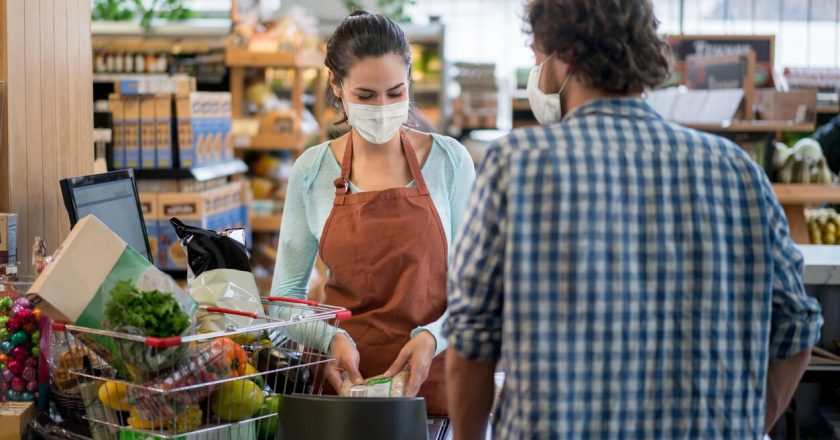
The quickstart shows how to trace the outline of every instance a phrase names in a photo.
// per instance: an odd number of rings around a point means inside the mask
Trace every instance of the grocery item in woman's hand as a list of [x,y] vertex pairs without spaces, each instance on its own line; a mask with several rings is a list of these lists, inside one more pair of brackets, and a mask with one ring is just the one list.
[[408,369],[406,369],[388,379],[381,375],[367,379],[362,385],[355,385],[347,378],[344,379],[339,395],[346,397],[403,397],[405,385],[409,379],[410,373]]

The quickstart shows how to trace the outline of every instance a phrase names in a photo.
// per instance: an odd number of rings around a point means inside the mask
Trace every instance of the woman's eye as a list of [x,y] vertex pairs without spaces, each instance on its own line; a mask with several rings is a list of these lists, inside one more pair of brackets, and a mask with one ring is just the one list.
[[358,96],[359,101],[360,100],[365,101],[372,99],[374,97],[371,95],[367,96]]
[[403,93],[401,92],[393,94],[395,93],[388,94],[388,96],[392,98],[397,98],[402,97]]

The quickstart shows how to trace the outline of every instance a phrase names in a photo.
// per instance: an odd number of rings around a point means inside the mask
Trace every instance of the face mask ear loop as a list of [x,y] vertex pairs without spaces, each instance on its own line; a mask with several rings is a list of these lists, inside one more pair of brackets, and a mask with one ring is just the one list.
[[560,88],[557,94],[558,98],[560,102],[561,110],[562,112],[562,106],[563,100],[562,95],[567,85],[573,74],[574,70],[574,66],[570,66],[569,71],[566,78]]

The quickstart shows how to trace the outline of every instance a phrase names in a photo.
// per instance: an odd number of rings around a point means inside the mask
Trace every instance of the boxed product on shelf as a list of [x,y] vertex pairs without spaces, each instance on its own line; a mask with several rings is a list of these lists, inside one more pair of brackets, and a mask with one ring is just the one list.
[[113,151],[112,168],[117,169],[125,168],[125,118],[123,102],[120,96],[112,93],[109,97],[109,105],[112,115],[112,139]]
[[226,114],[224,109],[230,107],[230,93],[222,92],[193,92],[186,96],[176,96],[176,111],[179,140],[178,144],[181,166],[188,167],[204,165],[220,161],[229,153],[222,153],[230,148],[227,140],[230,135],[231,118],[230,114]]
[[156,96],[140,96],[140,123],[141,153],[140,168],[151,169],[157,167],[157,156],[156,158],[157,142],[156,133],[157,129],[157,125],[155,117],[156,109]]
[[136,96],[122,96],[124,115],[125,151],[125,165],[129,168],[138,168],[140,163],[140,98]]
[[160,259],[159,250],[160,252],[159,240],[161,225],[160,208],[157,194],[153,193],[140,193],[139,196],[141,208],[147,232],[151,255],[156,264]]
[[116,80],[115,89],[119,94],[128,96],[137,95],[145,95],[166,94],[182,96],[190,93],[196,90],[196,78],[184,75],[178,75],[176,76],[141,76],[122,78]]
[[160,246],[158,266],[163,269],[185,269],[187,265],[187,256],[179,241],[174,229],[169,223],[169,219],[176,217],[186,224],[207,229],[208,227],[207,216],[210,206],[210,201],[205,193],[162,193],[158,195],[159,205],[159,212],[161,216],[159,232],[159,240]]
[[17,261],[17,214],[13,213],[0,213],[0,266],[5,265],[16,265]]
[[160,94],[155,96],[155,111],[156,135],[156,162],[157,168],[170,168],[174,166],[172,142],[172,97],[168,94]]

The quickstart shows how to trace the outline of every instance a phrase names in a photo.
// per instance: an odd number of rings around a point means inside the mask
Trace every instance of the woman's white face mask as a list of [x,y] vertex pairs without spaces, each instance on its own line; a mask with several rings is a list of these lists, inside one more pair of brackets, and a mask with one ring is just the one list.
[[409,99],[392,104],[380,106],[358,104],[347,101],[347,113],[349,125],[357,131],[364,139],[373,144],[384,144],[396,136],[402,124],[407,123],[409,111]]
[[533,113],[538,122],[542,125],[546,125],[558,122],[562,120],[562,100],[561,96],[571,76],[570,71],[557,93],[547,94],[542,91],[539,86],[541,74],[544,66],[555,54],[551,54],[541,63],[533,67],[530,73],[526,89],[530,106]]

